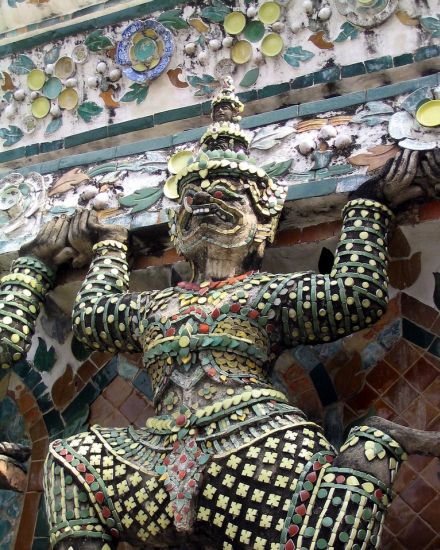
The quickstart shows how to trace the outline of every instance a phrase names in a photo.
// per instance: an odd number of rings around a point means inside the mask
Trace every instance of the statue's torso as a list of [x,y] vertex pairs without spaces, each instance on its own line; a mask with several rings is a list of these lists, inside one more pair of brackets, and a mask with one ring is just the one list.
[[280,276],[256,273],[225,281],[195,285],[187,283],[155,293],[140,320],[140,339],[144,352],[144,363],[152,379],[156,403],[163,414],[172,411],[181,403],[195,410],[209,401],[223,399],[245,389],[270,387],[268,374],[284,345],[281,308],[279,306],[283,295],[293,291],[296,283],[293,278],[286,283],[286,276]]

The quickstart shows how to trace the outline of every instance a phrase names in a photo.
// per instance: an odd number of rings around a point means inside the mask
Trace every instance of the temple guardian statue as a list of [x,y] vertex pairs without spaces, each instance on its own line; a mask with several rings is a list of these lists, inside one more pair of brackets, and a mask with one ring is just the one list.
[[173,192],[180,206],[169,222],[173,243],[192,265],[192,280],[161,291],[130,293],[126,229],[99,223],[93,212],[79,211],[72,219],[60,218],[48,223],[33,242],[25,248],[0,286],[3,367],[24,358],[44,294],[53,286],[56,266],[93,248],[93,260],[72,312],[74,335],[92,349],[119,352],[141,352],[153,385],[156,412],[143,429],[90,427],[91,431],[53,442],[45,466],[45,487],[51,542],[53,549],[111,550],[122,540],[145,549],[180,547],[231,550],[377,549],[394,478],[407,453],[419,452],[440,455],[439,434],[408,429],[378,418],[369,418],[364,425],[354,427],[339,451],[328,442],[319,426],[308,420],[270,381],[270,373],[280,352],[298,345],[330,342],[368,327],[380,319],[388,306],[387,235],[394,216],[391,208],[416,195],[411,185],[418,153],[405,153],[398,158],[399,169],[362,187],[343,209],[343,227],[330,275],[312,273],[272,274],[258,271],[266,245],[272,241],[287,192],[249,159],[248,138],[237,123],[243,106],[229,83],[213,101],[213,122],[202,138],[194,160],[177,175]]

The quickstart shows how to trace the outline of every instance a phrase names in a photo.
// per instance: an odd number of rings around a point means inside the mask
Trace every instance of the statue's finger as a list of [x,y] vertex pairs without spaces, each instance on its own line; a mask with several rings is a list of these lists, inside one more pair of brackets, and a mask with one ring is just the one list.
[[440,151],[434,150],[426,152],[426,160],[429,165],[432,174],[438,177],[440,177]]
[[88,222],[90,211],[88,210],[84,210],[81,215],[79,221],[79,225],[78,229],[81,235],[82,234],[87,234]]
[[52,242],[58,240],[61,232],[62,232],[63,226],[65,225],[66,217],[64,216],[60,216],[54,225],[50,237]]
[[414,178],[416,174],[419,158],[419,151],[412,151],[408,150],[407,149],[408,153],[405,158],[405,162],[402,167],[403,172],[402,177],[403,181],[402,182],[405,186],[410,184]]
[[81,253],[80,253],[73,259],[72,264],[74,268],[80,268],[89,263],[90,259],[88,255]]
[[70,225],[70,218],[65,218],[63,219],[63,223],[61,227],[58,235],[57,240],[62,243],[67,243],[67,239]]
[[58,253],[53,259],[54,264],[56,265],[60,265],[68,261],[74,257],[76,252],[72,247],[66,247]]

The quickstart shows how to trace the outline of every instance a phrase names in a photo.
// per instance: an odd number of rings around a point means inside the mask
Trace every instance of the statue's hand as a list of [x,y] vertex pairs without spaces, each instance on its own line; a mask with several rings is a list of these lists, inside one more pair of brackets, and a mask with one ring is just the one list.
[[127,229],[118,225],[102,224],[98,219],[95,211],[79,209],[72,218],[68,235],[68,242],[77,253],[72,263],[74,267],[81,267],[89,263],[92,257],[92,249],[94,244],[101,241],[110,239],[122,242],[126,242],[128,235]]
[[70,223],[70,219],[62,215],[61,217],[52,219],[43,226],[35,238],[30,242],[24,245],[20,249],[20,256],[31,255],[37,257],[50,267],[54,268],[68,261],[74,257],[75,253],[74,249],[70,246],[67,240]]
[[440,148],[424,152],[424,158],[421,159],[421,173],[420,184],[425,190],[428,196],[434,197],[440,195]]
[[419,151],[412,151],[408,149],[404,149],[389,163],[381,173],[381,180],[379,182],[383,196],[387,205],[394,208],[405,202],[426,196],[426,191],[419,185],[414,182],[417,170],[419,155]]

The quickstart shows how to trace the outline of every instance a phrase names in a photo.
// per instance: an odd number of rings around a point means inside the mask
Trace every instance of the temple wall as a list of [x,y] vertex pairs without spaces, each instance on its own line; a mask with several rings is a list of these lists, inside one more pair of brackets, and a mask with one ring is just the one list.
[[[440,98],[440,18],[437,1],[378,0],[368,15],[355,2],[279,1],[279,17],[259,11],[263,2],[206,1],[189,3],[176,1],[0,0],[0,269],[6,274],[21,245],[36,235],[43,222],[61,214],[72,214],[77,206],[95,209],[102,221],[127,226],[132,236],[132,290],[165,288],[189,271],[167,238],[167,209],[177,207],[172,198],[173,172],[187,151],[192,152],[210,121],[210,101],[224,76],[231,74],[245,109],[242,124],[251,137],[251,154],[270,175],[288,186],[287,201],[275,243],[266,253],[263,269],[274,272],[329,269],[341,226],[340,213],[348,195],[404,148],[423,151],[439,148]],[[390,247],[391,302],[387,314],[375,326],[332,344],[299,347],[279,357],[273,380],[288,391],[291,401],[324,426],[336,445],[347,428],[368,415],[376,414],[408,426],[440,431],[440,257],[438,251],[440,204],[433,199],[424,204],[413,203],[399,212]],[[0,372],[0,438],[32,443],[25,493],[0,491],[0,550],[48,549],[48,532],[42,500],[43,461],[50,441],[62,435],[73,434],[95,423],[107,426],[142,425],[153,413],[151,384],[139,356],[90,352],[71,336],[70,319],[72,304],[86,271],[62,267],[42,312],[27,360]],[[386,522],[380,550],[433,550],[440,547],[440,460],[414,456],[401,468],[395,487],[396,495]],[[133,21],[153,20],[143,29],[154,29],[155,54],[151,60],[134,41]],[[234,35],[224,20],[232,9],[246,14],[246,28]],[[139,82],[130,79],[136,65]]]

